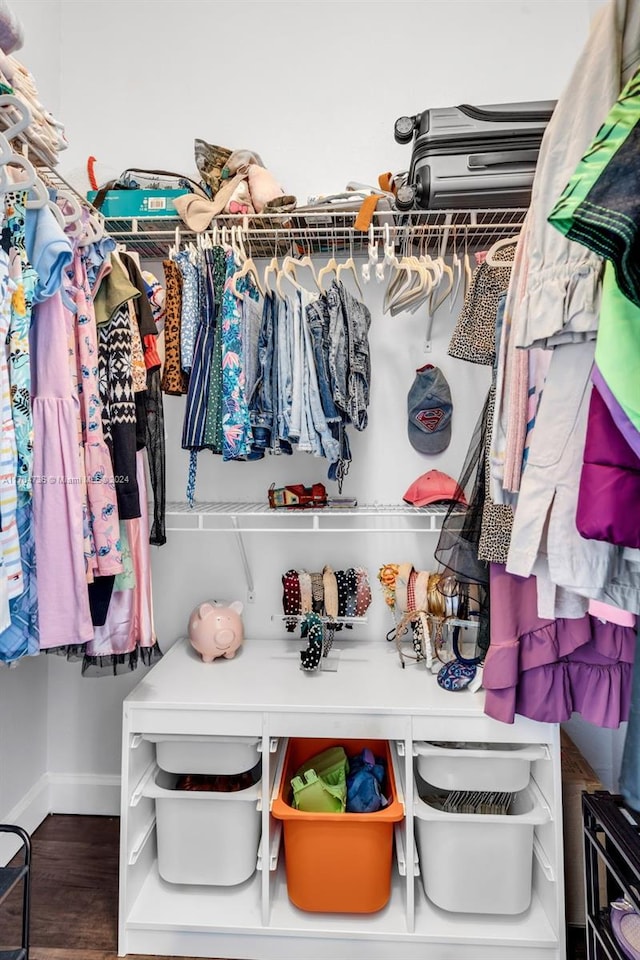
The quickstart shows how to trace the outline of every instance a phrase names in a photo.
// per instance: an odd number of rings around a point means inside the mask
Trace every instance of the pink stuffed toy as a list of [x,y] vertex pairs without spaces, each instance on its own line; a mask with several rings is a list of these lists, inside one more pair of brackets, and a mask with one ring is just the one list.
[[[271,173],[265,168],[259,155],[249,150],[235,150],[226,162],[223,175],[246,176],[247,180],[251,206],[256,213],[261,213],[267,203],[279,197],[284,196],[284,192]],[[236,202],[242,203],[242,200],[237,200],[234,189],[234,194],[229,203]],[[237,212],[227,209],[230,213]]]
[[250,164],[248,168],[248,181],[252,204],[257,213],[261,213],[266,204],[280,196],[284,196],[284,192],[273,176],[267,169],[256,164]]

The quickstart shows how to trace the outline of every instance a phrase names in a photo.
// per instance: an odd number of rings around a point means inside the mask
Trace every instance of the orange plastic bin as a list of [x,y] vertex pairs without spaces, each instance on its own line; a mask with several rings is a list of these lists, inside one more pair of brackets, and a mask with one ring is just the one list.
[[[394,823],[404,818],[404,807],[398,800],[389,747],[387,741],[365,740],[291,739],[288,744],[277,796],[272,805],[272,815],[283,822],[285,865],[289,900],[299,908],[309,912],[372,913],[383,908],[390,898]],[[343,745],[348,757],[353,757],[367,747],[384,760],[386,771],[383,793],[390,801],[387,807],[375,813],[311,813],[299,811],[291,806],[291,778],[302,764],[317,753],[336,745]]]

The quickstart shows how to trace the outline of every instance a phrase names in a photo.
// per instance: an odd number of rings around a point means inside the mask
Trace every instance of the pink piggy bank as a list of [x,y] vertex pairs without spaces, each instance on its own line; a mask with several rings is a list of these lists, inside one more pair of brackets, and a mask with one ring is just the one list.
[[232,658],[243,642],[244,637],[241,616],[243,605],[238,600],[230,603],[207,600],[194,609],[189,620],[189,638],[192,645],[206,663],[210,662],[219,657]]

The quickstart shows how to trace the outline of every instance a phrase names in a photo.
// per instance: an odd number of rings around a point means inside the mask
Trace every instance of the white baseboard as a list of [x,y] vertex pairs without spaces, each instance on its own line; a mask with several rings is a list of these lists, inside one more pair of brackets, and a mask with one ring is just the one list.
[[[9,811],[1,816],[2,822],[21,826],[30,834],[42,823],[50,811],[50,778],[48,774],[43,774],[33,786],[17,804]],[[10,835],[0,834],[0,865],[6,865],[20,847],[20,842]]]
[[50,813],[61,814],[118,816],[120,812],[120,777],[116,775],[81,774],[60,774],[50,773],[48,777],[50,789]]
[[[22,826],[28,833],[32,834],[50,813],[61,814],[118,816],[120,812],[120,777],[116,775],[101,775],[57,774],[45,773],[17,804],[5,814],[0,812],[0,822]],[[0,834],[0,866],[6,865],[19,849],[20,843],[10,835]]]

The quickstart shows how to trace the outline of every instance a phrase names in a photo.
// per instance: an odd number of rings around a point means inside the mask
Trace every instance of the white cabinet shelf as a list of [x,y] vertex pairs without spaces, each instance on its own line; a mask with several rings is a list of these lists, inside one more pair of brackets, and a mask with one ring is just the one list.
[[[122,808],[119,925],[119,956],[136,953],[194,957],[224,956],[233,960],[325,960],[329,956],[359,960],[542,960],[565,960],[564,929],[559,727],[518,717],[513,725],[500,724],[483,714],[483,693],[447,693],[424,668],[402,670],[394,648],[381,640],[364,640],[356,645],[335,639],[342,658],[339,672],[308,674],[299,669],[299,640],[248,640],[235,659],[204,664],[185,641],[179,641],[124,700],[123,711]],[[382,911],[366,915],[315,914],[298,910],[288,899],[282,849],[276,870],[259,870],[245,883],[233,888],[172,885],[158,877],[156,829],[146,831],[153,818],[153,800],[143,797],[134,808],[129,803],[155,758],[155,745],[145,734],[196,736],[258,736],[262,744],[262,819],[261,862],[267,865],[277,843],[277,823],[269,813],[274,779],[287,737],[367,738],[401,741],[405,755],[397,758],[405,796],[413,796],[413,744],[420,740],[539,744],[546,747],[532,763],[532,774],[552,812],[538,839],[546,852],[543,866],[534,854],[532,904],[522,916],[469,916],[441,911],[428,901],[411,857],[403,877],[393,863],[390,901]],[[413,849],[414,805],[405,803],[404,849]],[[133,865],[129,850],[142,836],[146,839]],[[269,753],[275,737],[281,738],[277,754]]]

